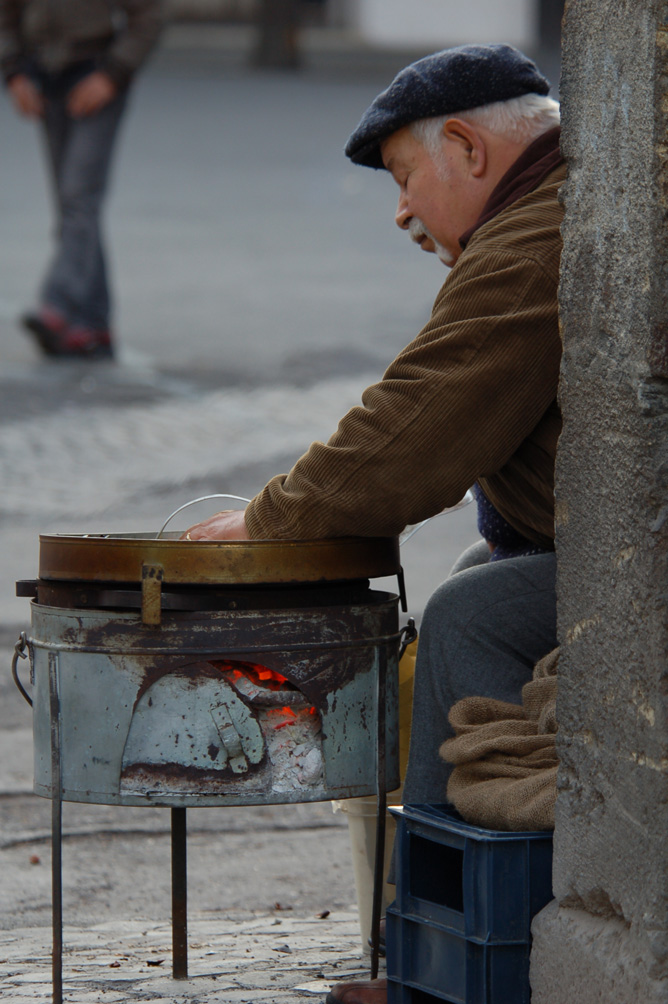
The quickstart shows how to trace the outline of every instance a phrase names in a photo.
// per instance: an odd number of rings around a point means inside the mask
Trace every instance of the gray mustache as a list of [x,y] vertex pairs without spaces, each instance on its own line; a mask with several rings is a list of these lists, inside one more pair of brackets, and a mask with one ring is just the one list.
[[411,238],[414,242],[418,243],[422,237],[427,237],[433,239],[431,234],[419,218],[413,217],[409,223],[408,231]]

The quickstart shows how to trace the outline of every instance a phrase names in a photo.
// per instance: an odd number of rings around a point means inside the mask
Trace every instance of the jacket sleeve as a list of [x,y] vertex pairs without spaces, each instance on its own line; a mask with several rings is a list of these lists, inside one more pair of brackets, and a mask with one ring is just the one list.
[[0,71],[6,83],[13,76],[24,71],[26,67],[20,28],[21,22],[21,5],[20,0],[0,0]]
[[103,70],[121,87],[126,86],[142,64],[157,41],[164,23],[162,0],[123,0],[118,6],[123,10],[126,20],[125,24],[103,56],[99,59],[99,68]]
[[288,474],[275,477],[247,508],[246,520],[251,538],[292,538],[393,535],[457,502],[474,482],[501,469],[537,424],[556,397],[561,349],[557,318],[556,282],[537,260],[490,248],[464,254],[448,277],[436,301],[430,322],[389,367],[381,382],[365,390],[361,405],[348,412],[327,444],[314,443]]

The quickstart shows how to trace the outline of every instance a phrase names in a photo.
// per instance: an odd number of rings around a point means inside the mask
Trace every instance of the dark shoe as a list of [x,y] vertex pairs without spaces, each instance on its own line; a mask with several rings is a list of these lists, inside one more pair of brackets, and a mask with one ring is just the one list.
[[53,357],[91,359],[111,358],[113,354],[113,346],[109,330],[92,328],[81,325],[68,325],[64,318],[51,308],[43,307],[38,312],[25,315],[22,319],[23,326],[34,335],[40,347],[45,354]]
[[48,355],[54,354],[53,350],[59,343],[60,338],[66,333],[68,327],[66,319],[57,309],[44,304],[38,311],[24,315],[21,319],[21,324],[34,336],[40,348]]
[[46,355],[64,358],[83,358],[92,359],[109,358],[113,356],[113,346],[109,330],[93,328],[81,325],[69,325],[64,316],[55,308],[43,304],[38,311],[24,315],[21,320],[22,325],[35,337],[41,349]]
[[368,981],[360,981],[336,984],[328,995],[325,1004],[387,1004],[387,979],[377,979]]

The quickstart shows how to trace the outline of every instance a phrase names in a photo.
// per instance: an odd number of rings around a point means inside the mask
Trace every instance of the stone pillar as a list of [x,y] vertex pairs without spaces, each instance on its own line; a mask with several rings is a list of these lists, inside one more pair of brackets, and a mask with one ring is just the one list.
[[557,473],[557,524],[559,623],[561,650],[558,706],[560,771],[555,838],[555,901],[535,919],[531,975],[533,1004],[652,1004],[668,1001],[668,67],[668,1],[660,0],[568,0],[565,14],[562,81],[563,149],[569,161],[569,177],[562,193],[566,209],[560,302],[565,347],[560,395],[564,418]]

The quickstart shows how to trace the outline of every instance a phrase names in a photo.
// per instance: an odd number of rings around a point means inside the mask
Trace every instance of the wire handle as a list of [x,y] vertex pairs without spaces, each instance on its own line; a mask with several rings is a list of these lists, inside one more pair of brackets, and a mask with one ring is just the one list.
[[409,617],[406,624],[400,631],[400,643],[398,655],[399,661],[402,658],[407,648],[418,636],[414,618]]
[[225,498],[248,503],[252,500],[242,497],[229,494],[221,494],[217,493],[200,497],[189,501],[182,505],[171,513],[165,521],[156,535],[156,539],[160,539],[165,529],[172,518],[185,509],[197,503],[217,498]]
[[458,503],[453,506],[445,508],[440,512],[416,524],[406,526],[398,538],[400,545],[404,544],[420,529],[433,518],[456,511],[470,504],[474,499],[473,492],[469,489]]
[[[436,516],[445,514],[459,510],[472,502],[474,497],[469,489],[458,503],[416,524],[407,526],[399,536],[399,542],[402,546],[420,529],[428,522]],[[223,493],[216,493],[197,498],[186,502],[171,513],[160,528],[155,539],[160,539],[169,522],[178,514],[187,508],[200,502],[221,498],[236,500],[248,504],[251,500],[244,497]]]
[[15,645],[14,650],[14,655],[12,661],[12,676],[17,687],[23,697],[32,708],[33,703],[32,699],[24,688],[18,676],[18,662],[19,658],[24,659],[28,658],[25,650],[28,645],[27,637],[25,632],[21,632],[19,639]]

